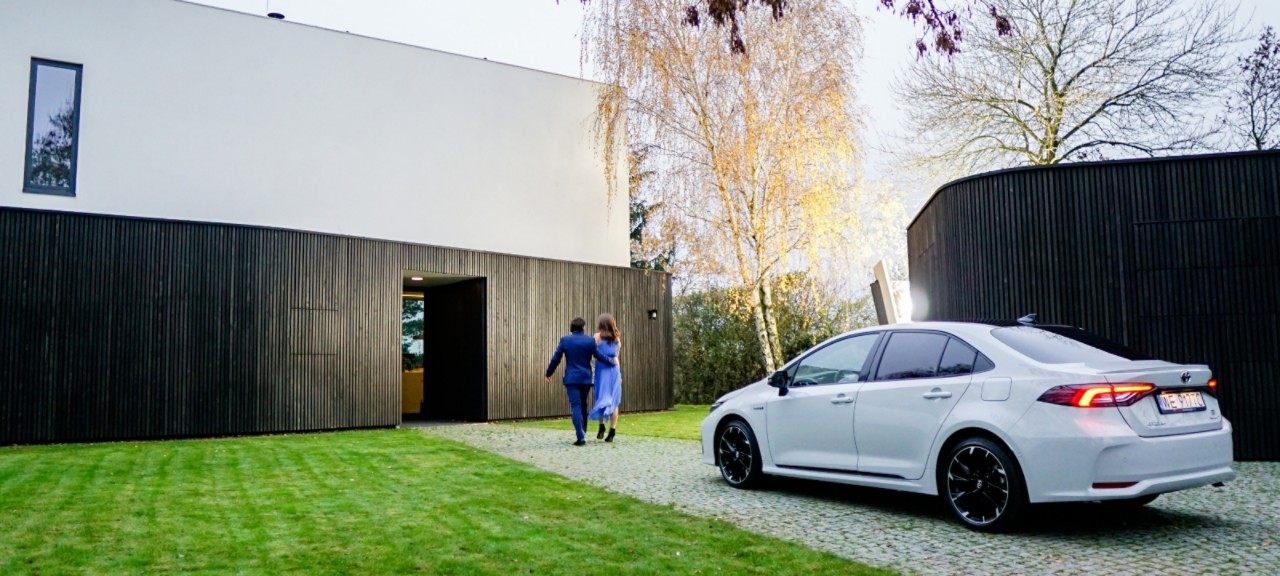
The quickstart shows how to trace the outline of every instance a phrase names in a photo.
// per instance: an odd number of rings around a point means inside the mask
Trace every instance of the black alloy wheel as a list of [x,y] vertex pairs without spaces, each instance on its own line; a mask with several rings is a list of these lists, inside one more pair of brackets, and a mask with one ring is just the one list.
[[939,489],[953,514],[968,527],[977,531],[992,532],[1002,531],[1014,526],[1026,504],[1026,495],[1021,474],[1005,448],[987,438],[975,437],[960,442],[948,452],[939,469]]
[[740,420],[732,420],[722,427],[716,437],[716,459],[723,478],[731,486],[744,489],[756,486],[762,478],[760,454],[753,432],[745,422]]

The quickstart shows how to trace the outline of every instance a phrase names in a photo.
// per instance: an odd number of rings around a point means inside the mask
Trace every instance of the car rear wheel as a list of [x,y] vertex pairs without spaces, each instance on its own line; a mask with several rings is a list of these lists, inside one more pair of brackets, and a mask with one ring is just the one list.
[[730,486],[744,489],[753,487],[759,484],[762,478],[760,454],[754,434],[746,422],[739,420],[732,420],[722,427],[716,437],[716,453],[718,465],[723,478]]
[[975,437],[961,441],[946,453],[939,468],[939,490],[952,513],[966,526],[977,531],[991,532],[1004,531],[1014,526],[1027,504],[1024,483],[1016,464],[1005,448],[987,438]]

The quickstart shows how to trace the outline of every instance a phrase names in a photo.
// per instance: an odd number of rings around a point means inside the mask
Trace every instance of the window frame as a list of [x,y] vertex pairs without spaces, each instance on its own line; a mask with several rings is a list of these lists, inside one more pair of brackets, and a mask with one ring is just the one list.
[[[871,378],[867,381],[882,382],[906,382],[944,378],[954,378],[965,377],[988,372],[996,369],[995,363],[976,346],[955,334],[939,330],[915,329],[895,330],[888,333],[881,340],[873,352],[874,362],[871,372]],[[898,333],[925,333],[942,335],[958,341],[972,349],[976,352],[974,363],[974,370],[965,374],[934,374],[933,376],[902,379],[891,379],[881,378],[880,374],[881,360],[889,342],[893,335]],[[980,371],[976,370],[979,358],[986,358],[991,367]],[[937,361],[940,362],[946,350],[945,343]]]
[[[979,358],[981,354],[976,348],[959,338],[952,336],[944,347],[943,353],[939,359],[938,374],[940,376],[946,375],[951,376],[963,376],[973,374]],[[973,356],[969,362],[969,371],[962,373],[942,373],[941,370],[943,366],[942,362],[947,358],[947,352],[952,349],[953,343],[957,343],[972,352]]]
[[[31,61],[29,80],[28,102],[23,183],[23,192],[28,193],[72,197],[76,196],[77,183],[79,136],[83,71],[83,65],[74,63],[33,57]],[[33,164],[33,146],[38,73],[41,66],[72,70],[75,74],[74,88],[73,121],[70,167],[70,185],[66,188],[37,185],[31,183]]]

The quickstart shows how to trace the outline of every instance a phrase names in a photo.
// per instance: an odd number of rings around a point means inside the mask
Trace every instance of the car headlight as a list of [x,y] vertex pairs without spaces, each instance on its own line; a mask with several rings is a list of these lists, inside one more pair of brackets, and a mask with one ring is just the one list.
[[727,401],[723,399],[719,399],[711,404],[709,412],[714,412]]

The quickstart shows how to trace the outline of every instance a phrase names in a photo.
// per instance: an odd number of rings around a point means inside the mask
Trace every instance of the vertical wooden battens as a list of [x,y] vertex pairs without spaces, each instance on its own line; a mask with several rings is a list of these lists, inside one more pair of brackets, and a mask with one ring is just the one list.
[[438,293],[435,329],[447,383],[456,390],[425,399],[449,407],[447,416],[474,421],[566,415],[569,411],[560,382],[545,383],[543,372],[557,340],[577,314],[592,323],[601,311],[617,315],[624,331],[624,410],[665,409],[672,405],[671,305],[668,275],[648,271],[285,230],[0,208],[0,444],[244,434],[390,426],[400,424],[400,323],[403,276],[406,270],[470,278]]

